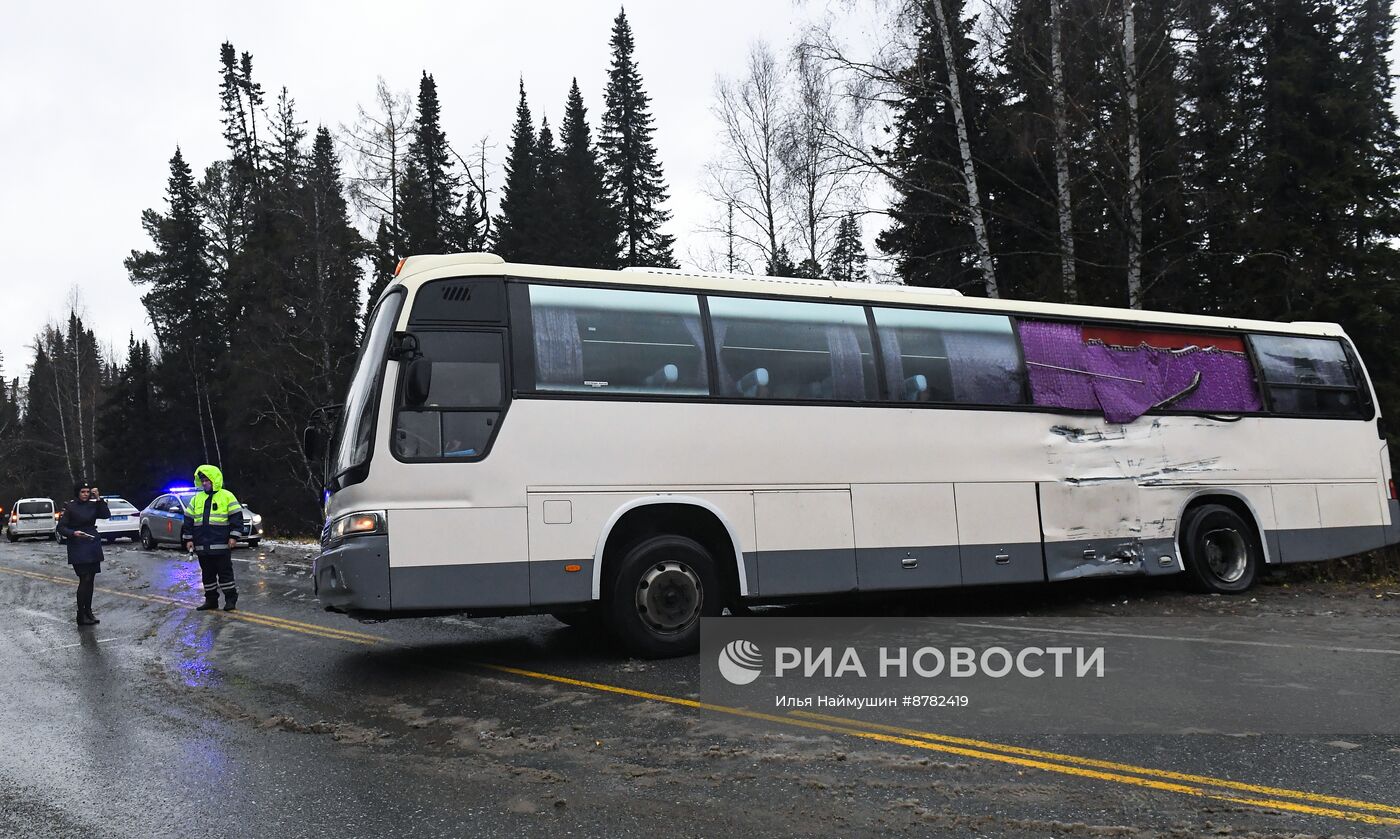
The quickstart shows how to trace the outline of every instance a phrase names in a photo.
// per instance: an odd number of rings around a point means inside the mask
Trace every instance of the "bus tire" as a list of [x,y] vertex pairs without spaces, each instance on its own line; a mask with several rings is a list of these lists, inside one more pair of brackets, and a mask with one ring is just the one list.
[[1263,553],[1255,528],[1231,508],[1217,504],[1206,504],[1189,510],[1183,523],[1181,542],[1188,586],[1195,590],[1208,593],[1235,594],[1245,592],[1253,585],[1262,562]]
[[710,553],[699,543],[684,536],[660,535],[638,541],[626,551],[609,580],[602,614],[610,630],[631,654],[647,658],[661,658],[692,654],[699,649],[700,617],[719,616],[723,607],[720,585]]

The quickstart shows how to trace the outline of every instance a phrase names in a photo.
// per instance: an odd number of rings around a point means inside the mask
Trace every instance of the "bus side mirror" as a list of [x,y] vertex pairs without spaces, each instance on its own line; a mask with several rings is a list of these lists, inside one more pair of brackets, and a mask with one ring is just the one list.
[[325,450],[326,438],[322,429],[314,425],[305,427],[303,434],[303,450],[306,460],[311,463],[315,463],[323,457]]
[[410,361],[423,355],[417,335],[410,332],[394,332],[391,348],[391,356],[394,360],[403,361]]
[[408,367],[405,384],[405,400],[408,407],[421,407],[427,400],[431,389],[432,371],[432,363],[430,359],[421,356],[411,361]]

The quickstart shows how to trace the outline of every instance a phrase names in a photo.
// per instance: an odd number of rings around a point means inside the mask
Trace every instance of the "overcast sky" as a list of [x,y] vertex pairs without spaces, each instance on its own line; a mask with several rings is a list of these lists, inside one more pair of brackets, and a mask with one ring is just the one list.
[[[163,206],[169,158],[178,143],[196,173],[225,154],[218,109],[219,47],[226,40],[253,54],[255,79],[264,86],[269,106],[286,85],[309,128],[352,122],[358,103],[369,103],[381,74],[393,88],[414,91],[425,68],[437,81],[448,139],[464,150],[484,134],[492,136],[498,164],[505,152],[521,77],[537,121],[543,112],[557,129],[571,77],[577,75],[596,136],[610,54],[608,41],[619,0],[522,0],[518,2],[170,2],[8,2],[0,32],[0,158],[6,165],[0,188],[0,248],[6,265],[0,276],[0,344],[6,377],[27,375],[32,337],[45,321],[64,316],[70,290],[77,286],[98,339],[124,352],[128,332],[149,335],[139,290],[129,283],[122,262],[131,250],[150,247],[139,223],[142,209]],[[636,56],[656,117],[656,141],[671,191],[678,256],[684,260],[691,235],[712,211],[700,192],[700,173],[714,146],[715,126],[709,110],[716,73],[735,74],[756,37],[783,48],[822,6],[784,0],[628,0],[627,10],[636,41]]]
[[[414,91],[425,68],[437,81],[448,139],[463,149],[490,134],[498,165],[506,150],[520,78],[524,78],[536,120],[545,113],[557,129],[571,77],[577,75],[596,136],[610,54],[608,41],[619,0],[526,0],[483,2],[310,2],[255,0],[200,2],[13,0],[0,21],[0,235],[0,344],[6,377],[27,376],[32,337],[46,321],[64,317],[70,291],[76,287],[99,340],[123,353],[128,333],[150,335],[138,289],[130,285],[121,261],[133,250],[151,246],[139,224],[143,208],[163,208],[168,161],[177,143],[198,176],[207,164],[226,155],[218,113],[219,45],[226,40],[254,56],[254,71],[271,104],[286,85],[309,129],[353,121],[358,103],[370,103],[380,75],[395,89]],[[696,232],[714,212],[701,190],[701,168],[713,153],[717,126],[709,111],[716,73],[737,74],[756,38],[786,50],[807,20],[826,11],[818,0],[628,0],[627,9],[637,43],[636,57],[653,104],[658,149],[670,187],[677,255],[684,263],[704,249]],[[878,24],[870,3],[839,3],[838,8],[859,12],[842,29],[859,42]],[[880,226],[871,218],[867,238]]]

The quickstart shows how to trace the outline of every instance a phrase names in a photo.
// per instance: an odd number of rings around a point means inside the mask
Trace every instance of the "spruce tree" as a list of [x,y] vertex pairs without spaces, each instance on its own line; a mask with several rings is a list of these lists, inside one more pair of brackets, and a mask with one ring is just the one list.
[[479,249],[479,223],[474,195],[462,195],[463,177],[455,172],[452,151],[441,125],[441,107],[434,78],[425,71],[421,76],[417,104],[418,116],[408,154],[408,172],[404,180],[401,210],[404,244],[408,254],[456,252]]
[[[891,223],[876,239],[880,248],[894,257],[896,269],[907,284],[976,290],[984,286],[974,235],[968,220],[967,190],[961,172],[960,155],[942,39],[934,24],[931,3],[941,0],[929,0],[921,5],[917,35],[917,49],[910,64],[896,75],[900,98],[894,107],[894,139],[881,153],[897,194],[890,211]],[[974,22],[963,17],[963,0],[946,0],[944,14],[952,29],[953,65],[957,71],[967,128],[977,156],[985,130],[989,80],[973,57],[975,45],[970,35]]]
[[538,233],[531,215],[536,206],[535,194],[537,179],[536,140],[531,114],[522,80],[509,154],[505,166],[505,182],[493,232],[495,252],[509,262],[533,262],[538,244]]
[[786,245],[780,245],[772,258],[767,261],[765,268],[765,275],[773,277],[801,277],[798,266],[793,263]]
[[1183,173],[1188,195],[1189,238],[1188,287],[1179,289],[1174,302],[1180,309],[1206,314],[1226,314],[1237,306],[1236,278],[1232,274],[1246,248],[1243,225],[1252,211],[1249,189],[1251,174],[1257,165],[1259,104],[1255,80],[1259,74],[1258,18],[1266,12],[1257,0],[1194,0],[1186,5],[1185,26],[1196,46],[1185,66],[1183,89]]
[[621,227],[617,209],[607,188],[604,169],[592,140],[582,96],[575,78],[569,91],[561,133],[562,146],[559,161],[560,198],[563,203],[565,228],[559,250],[561,264],[592,268],[613,269],[619,267],[619,242]]
[[[1396,311],[1400,309],[1400,292],[1395,287],[1394,277],[1400,276],[1400,124],[1393,106],[1395,90],[1389,63],[1395,20],[1390,4],[1381,0],[1357,0],[1346,5],[1346,75],[1352,99],[1348,109],[1355,127],[1347,156],[1352,198],[1345,230],[1347,267],[1340,281],[1353,287],[1351,311],[1340,311],[1336,318],[1343,321],[1364,359],[1393,358],[1400,352],[1400,339],[1394,328]],[[1383,411],[1395,411],[1400,402],[1400,373],[1393,364],[1371,363],[1370,370]],[[1400,457],[1400,439],[1389,439],[1392,458]]]
[[854,213],[847,213],[839,222],[833,247],[829,259],[826,274],[832,280],[844,282],[868,282],[867,257],[861,237],[860,226]]
[[1189,151],[1183,139],[1182,62],[1173,35],[1180,25],[1180,13],[1174,6],[1159,2],[1141,2],[1137,42],[1139,65],[1143,175],[1143,280],[1145,307],[1181,311],[1198,299],[1198,279],[1189,265],[1194,252],[1190,244],[1189,194],[1182,184]]
[[404,258],[400,255],[400,248],[395,242],[387,220],[381,218],[377,226],[374,241],[367,246],[367,253],[370,258],[371,276],[362,320],[367,320],[380,296],[391,280],[399,259]]
[[629,266],[676,267],[673,251],[675,238],[660,231],[671,215],[662,206],[667,199],[667,191],[653,139],[654,125],[649,109],[650,99],[643,88],[641,75],[633,57],[635,42],[624,11],[620,11],[614,22],[611,39],[612,55],[600,141],[609,187],[617,204],[622,224],[622,262]]
[[562,196],[560,155],[554,141],[547,117],[543,117],[535,145],[535,183],[528,213],[534,234],[529,261],[544,264],[567,265],[566,256],[568,229],[571,225]]
[[263,92],[261,86],[252,80],[252,56],[245,52],[240,58],[231,42],[224,42],[219,52],[222,73],[220,95],[221,122],[226,143],[231,153],[238,194],[245,201],[250,192],[256,188],[257,172],[260,166],[260,149],[257,137],[257,117],[263,102]]
[[[104,486],[110,485],[139,506],[159,494],[168,476],[177,465],[171,462],[169,446],[163,434],[144,433],[132,435],[105,434],[98,437],[98,471]],[[112,381],[101,411],[99,424],[102,429],[153,429],[162,427],[156,407],[151,349],[145,341],[139,342],[129,335],[125,364],[114,369]]]
[[1395,87],[1389,61],[1396,18],[1386,0],[1357,0],[1349,7],[1345,42],[1350,48],[1346,66],[1347,88],[1353,92],[1350,121],[1356,128],[1348,158],[1354,200],[1350,209],[1349,234],[1357,273],[1372,275],[1371,282],[1382,282],[1379,277],[1400,275],[1397,264],[1400,253],[1396,243],[1400,238],[1400,121],[1394,109]]
[[[20,450],[17,444],[20,434],[20,411],[18,386],[10,387],[4,379],[0,376],[0,489],[8,488],[14,475],[9,467],[13,466],[12,460]],[[0,498],[10,498],[7,493]]]
[[327,405],[348,381],[348,366],[353,360],[357,339],[356,306],[362,271],[360,260],[366,249],[366,244],[352,223],[343,188],[340,166],[329,131],[323,126],[318,128],[313,141],[303,200],[304,211],[308,220],[308,238],[305,245],[309,257],[302,295],[309,301],[307,315],[311,325],[311,338],[318,351],[314,398]]
[[1324,0],[1273,0],[1263,31],[1263,58],[1260,70],[1261,109],[1257,168],[1250,181],[1252,211],[1245,225],[1247,255],[1234,272],[1241,293],[1232,309],[1239,315],[1288,320],[1319,317],[1317,306],[1341,303],[1344,307],[1364,300],[1368,294],[1343,302],[1355,288],[1327,288],[1343,260],[1349,236],[1344,227],[1354,193],[1347,165],[1351,132],[1346,106],[1351,86],[1336,47],[1341,34],[1335,6]]
[[403,251],[398,258],[416,254],[431,254],[449,252],[443,240],[435,205],[432,200],[428,173],[424,170],[420,160],[411,155],[406,164],[400,187],[401,202],[399,220]]
[[169,210],[165,215],[149,209],[142,214],[142,226],[156,248],[151,251],[135,251],[124,261],[132,283],[148,289],[141,299],[166,354],[194,358],[208,355],[212,351],[211,333],[219,333],[224,327],[218,316],[221,308],[212,271],[207,259],[208,240],[204,228],[192,172],[178,147],[170,160],[166,196]]

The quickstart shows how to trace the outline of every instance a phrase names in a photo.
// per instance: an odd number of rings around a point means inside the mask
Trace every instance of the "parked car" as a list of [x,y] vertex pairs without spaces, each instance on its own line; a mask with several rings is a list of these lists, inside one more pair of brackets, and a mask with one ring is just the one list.
[[[162,544],[180,544],[184,512],[197,492],[193,487],[172,487],[166,494],[158,497],[139,513],[138,532],[142,547],[148,550],[154,549]],[[243,509],[245,536],[239,541],[251,547],[257,547],[263,534],[262,518],[245,505]]]
[[136,542],[139,537],[139,509],[125,499],[119,496],[106,495],[102,498],[107,501],[111,516],[107,519],[98,519],[97,529],[104,541],[111,542],[119,538],[128,538]]
[[5,530],[6,538],[11,542],[17,542],[20,538],[35,537],[51,540],[57,539],[56,528],[55,505],[51,498],[20,498],[11,506],[10,515]]

